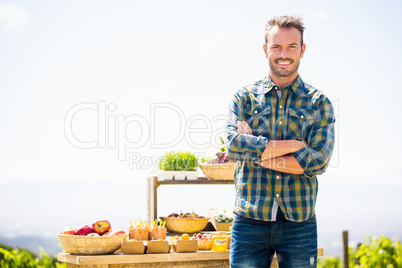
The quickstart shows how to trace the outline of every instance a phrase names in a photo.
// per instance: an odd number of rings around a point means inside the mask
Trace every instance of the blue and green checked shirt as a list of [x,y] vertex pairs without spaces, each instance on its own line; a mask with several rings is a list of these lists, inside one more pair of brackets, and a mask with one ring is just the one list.
[[[276,213],[274,203],[278,204],[287,219],[291,221],[300,222],[307,220],[315,214],[315,208],[318,186],[317,175],[322,174],[327,168],[334,146],[334,126],[335,118],[332,104],[324,94],[306,83],[298,76],[294,83],[285,87],[282,96],[278,96],[279,87],[273,84],[269,76],[243,88],[238,91],[231,102],[227,127],[228,147],[229,157],[237,162],[235,174],[236,202],[234,211],[239,214],[252,219],[270,221]],[[261,162],[261,156],[270,140],[305,140],[308,146],[292,154],[304,170],[304,174],[298,175],[280,172],[265,168],[255,162]],[[241,134],[236,131],[236,121],[246,121],[252,129],[253,135]]]

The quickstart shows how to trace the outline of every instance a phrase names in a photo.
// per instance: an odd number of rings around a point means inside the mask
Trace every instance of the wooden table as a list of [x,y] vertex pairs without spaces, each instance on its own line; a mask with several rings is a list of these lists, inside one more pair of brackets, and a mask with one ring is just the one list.
[[[58,253],[58,261],[67,263],[68,268],[120,268],[126,267],[129,268],[133,267],[138,268],[148,268],[155,267],[159,268],[166,267],[171,268],[175,267],[184,268],[208,268],[206,267],[215,268],[224,268],[229,267],[229,251],[218,252],[212,251],[199,251],[195,253],[181,253],[153,254],[122,255],[122,253],[118,253],[107,255],[71,255],[67,253]],[[277,261],[275,256],[270,268],[277,268],[278,266]],[[318,247],[318,256],[323,256],[323,249]]]
[[158,219],[157,212],[157,190],[159,186],[164,185],[172,185],[170,186],[179,185],[231,185],[235,184],[233,180],[209,180],[204,177],[198,177],[197,180],[158,180],[157,175],[152,177],[148,177],[147,184],[147,214],[148,222],[152,222],[153,220]]
[[199,251],[195,253],[180,253],[152,254],[123,255],[122,253],[118,253],[107,255],[93,255],[89,256],[77,255],[71,255],[67,253],[58,253],[58,261],[66,262],[68,268],[74,268],[78,267],[87,268],[106,268],[139,267],[143,268],[158,267],[167,267],[171,268],[175,267],[184,268],[186,267],[191,268],[195,267],[200,268],[213,267],[220,268],[229,267],[229,251],[220,252],[210,251]]

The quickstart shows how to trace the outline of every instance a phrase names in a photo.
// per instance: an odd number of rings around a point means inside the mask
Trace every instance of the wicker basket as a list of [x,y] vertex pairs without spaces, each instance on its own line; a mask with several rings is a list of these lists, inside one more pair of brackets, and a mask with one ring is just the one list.
[[186,218],[164,217],[160,217],[162,220],[166,222],[166,227],[169,231],[181,233],[193,233],[198,232],[204,229],[206,226],[208,222],[209,218]]
[[105,236],[93,237],[73,235],[68,235],[58,234],[59,241],[66,252],[71,254],[92,255],[109,254],[113,253],[121,247],[121,243],[126,240],[127,234],[118,235],[114,236]]
[[214,180],[234,180],[234,174],[236,166],[236,162],[228,162],[230,163],[212,164],[200,164],[199,166],[202,171],[207,179]]

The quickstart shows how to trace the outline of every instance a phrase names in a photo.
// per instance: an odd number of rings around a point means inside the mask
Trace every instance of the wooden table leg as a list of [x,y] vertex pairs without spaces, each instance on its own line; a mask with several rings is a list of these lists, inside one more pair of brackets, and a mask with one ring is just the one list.
[[149,177],[147,181],[147,214],[148,222],[152,222],[153,220],[157,219],[157,182],[158,178],[156,176],[152,177]]

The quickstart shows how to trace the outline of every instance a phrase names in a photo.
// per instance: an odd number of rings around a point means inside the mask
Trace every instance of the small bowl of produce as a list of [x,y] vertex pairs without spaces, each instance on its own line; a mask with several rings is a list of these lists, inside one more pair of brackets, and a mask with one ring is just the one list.
[[212,234],[208,233],[202,233],[204,234],[198,233],[193,235],[192,240],[197,240],[198,242],[198,250],[211,250],[212,248],[212,243],[211,238],[212,240]]
[[220,209],[214,208],[216,209],[210,209],[209,213],[211,220],[210,220],[216,231],[229,231],[230,227],[232,226],[233,218],[233,213],[229,210],[224,209]]
[[199,165],[200,168],[207,179],[212,180],[234,180],[234,175],[236,166],[236,162],[230,161],[226,151],[224,152],[218,152],[215,157],[207,160]]
[[166,227],[169,231],[173,232],[182,233],[193,233],[198,232],[204,229],[210,219],[203,216],[200,216],[193,212],[191,213],[179,213],[181,214],[173,213],[166,217],[159,217],[166,222]]

